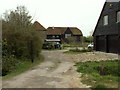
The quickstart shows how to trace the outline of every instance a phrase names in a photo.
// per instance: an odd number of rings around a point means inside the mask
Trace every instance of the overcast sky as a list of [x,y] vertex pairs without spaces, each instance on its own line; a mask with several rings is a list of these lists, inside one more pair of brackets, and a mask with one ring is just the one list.
[[26,7],[30,14],[33,18],[33,22],[36,21],[40,22],[45,28],[50,27],[48,26],[61,27],[77,27],[82,31],[84,36],[88,36],[90,33],[90,31],[94,30],[95,27],[99,17],[104,4],[105,0],[1,0],[0,7],[0,12],[1,16],[6,10],[14,10],[17,6],[24,5]]

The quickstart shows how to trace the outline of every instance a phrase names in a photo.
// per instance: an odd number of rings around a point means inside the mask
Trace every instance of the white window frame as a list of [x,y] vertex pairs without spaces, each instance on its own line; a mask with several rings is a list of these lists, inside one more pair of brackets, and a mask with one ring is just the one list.
[[120,11],[117,11],[117,18],[116,16],[117,20],[117,23],[120,22]]
[[65,38],[71,37],[71,34],[65,34]]
[[55,35],[53,35],[52,38],[55,38]]
[[59,38],[59,35],[57,35],[56,38]]
[[109,19],[108,15],[105,15],[103,18],[103,25],[108,25],[108,17]]

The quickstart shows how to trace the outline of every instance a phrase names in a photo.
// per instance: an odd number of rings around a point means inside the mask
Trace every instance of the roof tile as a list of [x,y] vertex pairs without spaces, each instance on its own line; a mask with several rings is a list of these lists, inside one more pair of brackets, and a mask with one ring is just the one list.
[[50,35],[59,35],[64,34],[64,33],[67,29],[68,28],[70,29],[74,36],[75,35],[82,35],[81,29],[80,31],[77,27],[49,27],[47,29],[47,34]]

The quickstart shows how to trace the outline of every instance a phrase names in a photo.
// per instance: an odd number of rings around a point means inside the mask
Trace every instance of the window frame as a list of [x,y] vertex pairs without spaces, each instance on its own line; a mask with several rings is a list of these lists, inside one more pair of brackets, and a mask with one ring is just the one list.
[[[116,12],[116,23],[119,23],[120,22],[120,10]],[[118,14],[119,13],[119,14]],[[119,15],[119,16],[118,16]]]
[[59,34],[58,36],[57,34],[56,38],[60,38]]
[[65,38],[71,37],[71,34],[65,34]]
[[103,25],[106,26],[109,24],[109,16],[108,15],[104,15],[103,18]]
[[55,35],[52,35],[52,39],[55,39]]

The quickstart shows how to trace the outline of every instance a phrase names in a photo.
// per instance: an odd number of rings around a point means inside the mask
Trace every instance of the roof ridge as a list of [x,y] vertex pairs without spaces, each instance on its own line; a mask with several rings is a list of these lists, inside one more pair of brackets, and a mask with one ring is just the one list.
[[37,21],[36,20],[33,24],[35,28],[35,29],[40,30],[38,29],[42,29],[46,30],[46,28],[41,24]]
[[63,33],[69,28],[72,33],[74,33],[74,35],[80,35],[81,34],[82,36],[82,33],[80,29],[76,27],[53,27],[55,28],[51,27],[48,27],[47,29],[47,33],[52,35],[56,34],[57,35],[65,34]]

